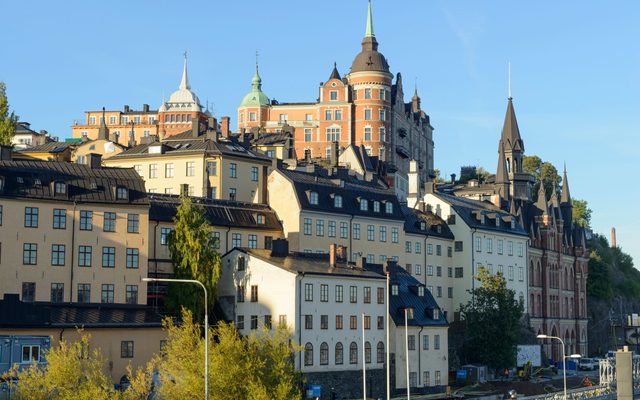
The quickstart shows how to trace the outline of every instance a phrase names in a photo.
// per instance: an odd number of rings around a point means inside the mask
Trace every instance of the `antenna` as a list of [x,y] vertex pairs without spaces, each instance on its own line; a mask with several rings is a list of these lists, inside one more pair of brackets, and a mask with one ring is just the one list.
[[511,88],[511,64],[512,63],[508,62],[508,99],[512,99]]
[[258,68],[259,54],[258,50],[257,49],[255,53],[256,63],[256,69]]
[[186,61],[187,59],[187,53],[186,49],[184,53],[183,54]]

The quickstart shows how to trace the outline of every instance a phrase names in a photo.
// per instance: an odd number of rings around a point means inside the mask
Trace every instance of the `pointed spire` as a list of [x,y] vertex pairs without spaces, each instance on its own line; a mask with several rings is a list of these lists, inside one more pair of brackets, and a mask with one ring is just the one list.
[[375,37],[375,35],[373,27],[373,22],[372,13],[371,0],[369,0],[368,5],[368,9],[366,26],[365,37]]
[[184,89],[191,90],[190,85],[188,80],[187,67],[187,53],[185,50],[184,55],[184,64],[182,77],[181,82],[179,87],[180,89]]
[[102,116],[100,121],[100,125],[98,133],[98,139],[107,140],[109,140],[109,131],[106,124],[106,114],[105,107],[102,107]]
[[508,105],[503,126],[501,139],[502,139],[507,150],[524,152],[524,145],[521,138],[515,113],[511,96],[508,99]]
[[509,183],[507,168],[506,161],[504,153],[504,144],[502,140],[500,141],[499,156],[497,170],[495,180],[496,184],[500,184]]
[[259,75],[258,57],[258,53],[256,51],[256,56],[255,73],[252,79],[252,86],[254,90],[261,90],[261,78]]
[[543,215],[548,214],[548,207],[545,188],[543,182],[542,183],[541,181],[540,186],[538,193],[538,198],[535,204],[538,209],[542,211],[543,211]]
[[570,194],[568,181],[567,177],[566,162],[564,166],[563,180],[561,198],[561,203],[571,203],[571,199]]
[[340,75],[337,69],[337,65],[334,61],[334,66],[330,76],[329,80],[334,79],[342,80],[341,79]]

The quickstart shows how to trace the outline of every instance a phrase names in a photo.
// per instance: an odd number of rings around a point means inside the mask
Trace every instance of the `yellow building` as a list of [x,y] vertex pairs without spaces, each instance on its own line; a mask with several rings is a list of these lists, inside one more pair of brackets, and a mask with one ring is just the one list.
[[81,123],[76,122],[72,127],[72,138],[86,138],[92,140],[98,139],[100,128],[103,122],[108,131],[108,137],[103,139],[108,139],[125,146],[130,145],[131,133],[133,133],[133,138],[135,143],[139,143],[142,138],[157,135],[159,131],[157,110],[151,110],[148,104],[143,104],[142,110],[133,110],[126,104],[122,111],[118,110],[109,110],[89,111],[85,112],[85,121]]
[[75,162],[79,164],[88,164],[90,154],[99,155],[102,160],[107,159],[115,155],[122,153],[126,148],[125,146],[109,140],[103,139],[98,139],[94,140],[84,140],[76,145],[71,156],[71,162]]
[[14,159],[29,160],[54,161],[67,162],[71,160],[73,152],[77,144],[74,142],[48,142],[43,144],[26,148],[15,152],[13,156]]
[[98,161],[87,165],[53,162],[0,160],[0,283],[0,295],[7,293],[20,293],[22,301],[45,301],[58,302],[146,304],[146,287],[141,281],[147,274],[148,201],[142,179],[131,169],[100,168]]
[[181,194],[185,184],[189,195],[213,199],[236,200],[249,202],[264,203],[266,194],[265,181],[272,159],[247,149],[236,142],[223,138],[216,138],[216,135],[201,134],[195,129],[166,139],[161,142],[155,141],[134,147],[104,161],[105,166],[115,167],[134,168],[145,181],[148,193]]

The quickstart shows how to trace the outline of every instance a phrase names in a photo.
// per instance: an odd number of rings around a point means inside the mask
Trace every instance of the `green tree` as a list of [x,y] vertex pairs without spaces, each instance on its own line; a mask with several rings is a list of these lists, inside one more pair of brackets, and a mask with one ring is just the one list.
[[461,306],[461,315],[466,325],[466,336],[462,351],[467,362],[484,364],[492,368],[503,368],[515,365],[516,357],[516,345],[519,340],[524,309],[522,301],[515,298],[515,292],[506,287],[506,281],[502,274],[490,275],[485,268],[480,268],[476,279],[480,282],[480,286],[469,291],[472,297],[468,303]]
[[18,116],[14,114],[14,112],[9,113],[9,105],[6,93],[6,86],[4,82],[0,81],[0,145],[4,145],[9,146],[16,130],[18,120]]
[[[168,237],[169,249],[174,268],[174,277],[180,279],[192,279],[200,281],[207,288],[209,304],[209,310],[213,310],[216,294],[216,286],[221,274],[221,261],[220,254],[215,250],[219,239],[212,237],[212,228],[207,219],[203,207],[193,203],[190,198],[185,196],[181,198],[181,203],[174,218],[174,229]],[[203,315],[203,297],[201,289],[195,285],[175,284],[169,286],[169,295],[167,299],[167,307],[177,313],[183,305],[193,311],[193,315]]]
[[581,227],[586,228],[590,228],[590,224],[592,212],[588,205],[588,203],[586,200],[572,199],[572,217],[575,224]]
[[[258,400],[279,400],[300,399],[300,375],[295,369],[293,362],[294,353],[298,350],[296,345],[291,345],[291,333],[285,328],[279,327],[271,331],[264,328],[247,337],[241,337],[233,325],[219,323],[215,328],[211,328],[209,348],[209,397],[221,400],[247,399]],[[201,326],[192,322],[192,316],[188,310],[183,310],[181,326],[168,319],[164,322],[168,335],[164,352],[155,360],[160,378],[158,393],[159,399],[203,399],[204,386],[203,373],[204,341],[200,334]]]
[[552,163],[542,161],[538,156],[533,155],[531,156],[524,156],[522,165],[523,171],[533,175],[535,179],[532,196],[534,201],[536,202],[541,181],[543,182],[548,198],[554,190],[559,191],[560,189],[560,183],[563,181],[554,165]]

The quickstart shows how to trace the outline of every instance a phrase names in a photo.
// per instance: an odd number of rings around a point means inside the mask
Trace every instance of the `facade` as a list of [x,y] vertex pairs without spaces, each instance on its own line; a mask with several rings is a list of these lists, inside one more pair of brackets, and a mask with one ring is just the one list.
[[[356,398],[362,396],[362,374],[363,362],[367,370],[368,384],[367,395],[375,397],[384,396],[385,338],[385,327],[387,322],[385,276],[370,269],[364,263],[349,264],[334,251],[333,256],[299,253],[289,254],[286,241],[278,241],[272,251],[264,250],[235,248],[223,257],[223,269],[219,287],[219,296],[234,299],[236,326],[241,334],[249,334],[260,326],[286,325],[292,330],[294,340],[304,348],[296,357],[296,367],[305,374],[309,385],[321,385],[322,399],[331,399],[331,390],[346,398]],[[363,350],[363,326],[365,337]]]
[[100,156],[102,161],[103,160],[107,159],[124,151],[127,147],[112,141],[104,139],[97,139],[95,140],[85,140],[79,143],[77,143],[71,155],[71,161],[80,164],[87,164],[90,160],[90,154],[96,154]]
[[43,144],[31,146],[15,152],[13,158],[17,159],[30,160],[54,161],[61,162],[66,162],[70,161],[77,143],[71,142],[58,142],[50,141]]
[[37,132],[31,129],[29,122],[18,122],[15,133],[12,138],[12,145],[15,150],[22,150],[34,146],[39,146],[53,140],[53,139],[49,137],[47,131],[43,130]]
[[370,156],[386,162],[387,182],[395,188],[401,198],[406,197],[409,162],[412,158],[418,161],[420,176],[423,182],[434,176],[433,163],[433,130],[428,115],[421,109],[420,99],[415,91],[410,103],[405,103],[401,75],[391,74],[387,60],[378,50],[378,43],[374,32],[371,8],[369,3],[366,29],[361,51],[354,59],[349,72],[343,79],[335,65],[327,81],[320,84],[318,101],[303,103],[280,103],[270,99],[262,90],[262,82],[257,66],[252,82],[252,89],[243,99],[238,109],[238,132],[255,131],[277,133],[286,125],[293,127],[296,158],[331,158],[335,149],[334,142],[338,143],[341,151],[350,145],[362,145]]
[[147,237],[149,204],[142,179],[131,169],[100,168],[99,162],[88,165],[38,161],[0,161],[0,247],[2,257],[0,261],[0,295],[19,292],[23,302],[41,301],[54,302],[146,304],[146,285],[141,285],[141,279],[147,276],[147,248],[145,241]]
[[193,129],[171,137],[159,142],[154,140],[131,148],[104,161],[105,165],[111,167],[134,168],[144,180],[148,193],[181,194],[185,184],[189,195],[214,199],[239,200],[249,202],[264,203],[266,195],[266,179],[272,160],[266,156],[250,150],[234,141],[219,137],[215,132],[200,132],[207,127],[194,122]]

